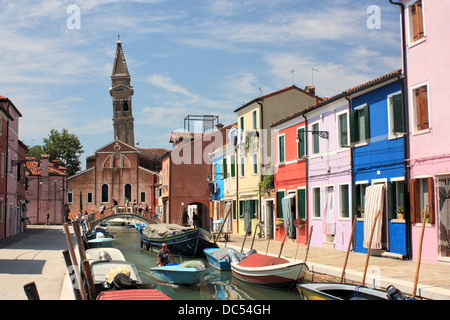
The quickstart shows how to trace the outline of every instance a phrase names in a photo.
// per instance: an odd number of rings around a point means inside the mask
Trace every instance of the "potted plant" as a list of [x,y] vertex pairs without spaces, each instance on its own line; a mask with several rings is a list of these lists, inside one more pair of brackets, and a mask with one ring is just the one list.
[[364,208],[359,205],[358,205],[357,209],[360,217],[363,218],[364,218]]
[[399,219],[404,219],[404,207],[402,206],[397,206],[397,208],[395,212],[396,212],[398,220]]

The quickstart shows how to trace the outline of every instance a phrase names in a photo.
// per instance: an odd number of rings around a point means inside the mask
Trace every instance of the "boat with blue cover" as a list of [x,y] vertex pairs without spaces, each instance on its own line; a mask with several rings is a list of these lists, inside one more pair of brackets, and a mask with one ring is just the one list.
[[211,248],[203,249],[208,262],[211,266],[220,271],[226,271],[231,270],[231,263],[240,261],[249,255],[256,252],[255,250],[251,250],[245,255],[239,252],[232,248],[228,248]]

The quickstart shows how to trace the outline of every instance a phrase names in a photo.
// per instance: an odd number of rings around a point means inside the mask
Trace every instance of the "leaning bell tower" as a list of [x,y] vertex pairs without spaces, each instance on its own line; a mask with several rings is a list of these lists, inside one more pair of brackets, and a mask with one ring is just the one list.
[[130,84],[130,77],[122,47],[122,43],[119,38],[117,42],[116,54],[111,78],[112,82],[112,86],[109,90],[113,103],[113,116],[114,138],[134,147],[134,119],[132,113],[132,97],[134,93],[134,89]]

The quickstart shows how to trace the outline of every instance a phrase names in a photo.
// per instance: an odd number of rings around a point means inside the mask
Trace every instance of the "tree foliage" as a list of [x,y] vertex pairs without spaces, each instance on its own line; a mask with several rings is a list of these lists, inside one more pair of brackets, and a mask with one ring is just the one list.
[[41,159],[41,155],[45,153],[40,145],[36,145],[28,149],[27,156],[28,157],[33,157],[37,159]]
[[45,153],[50,155],[50,160],[59,160],[61,164],[66,167],[67,172],[69,176],[73,175],[81,169],[81,162],[79,158],[84,151],[80,141],[76,135],[69,133],[67,129],[63,129],[60,133],[58,130],[52,129],[50,133],[48,138],[43,138],[44,144],[42,148]]

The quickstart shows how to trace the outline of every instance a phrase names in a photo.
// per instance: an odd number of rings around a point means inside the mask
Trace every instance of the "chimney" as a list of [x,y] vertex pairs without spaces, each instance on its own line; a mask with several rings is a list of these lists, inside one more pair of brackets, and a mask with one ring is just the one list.
[[59,168],[59,162],[61,161],[57,160],[53,160],[51,161],[54,168],[57,169]]
[[41,176],[48,176],[49,174],[49,161],[50,155],[46,154],[42,154],[41,157]]
[[306,92],[312,96],[315,97],[315,86],[306,86],[304,90]]

